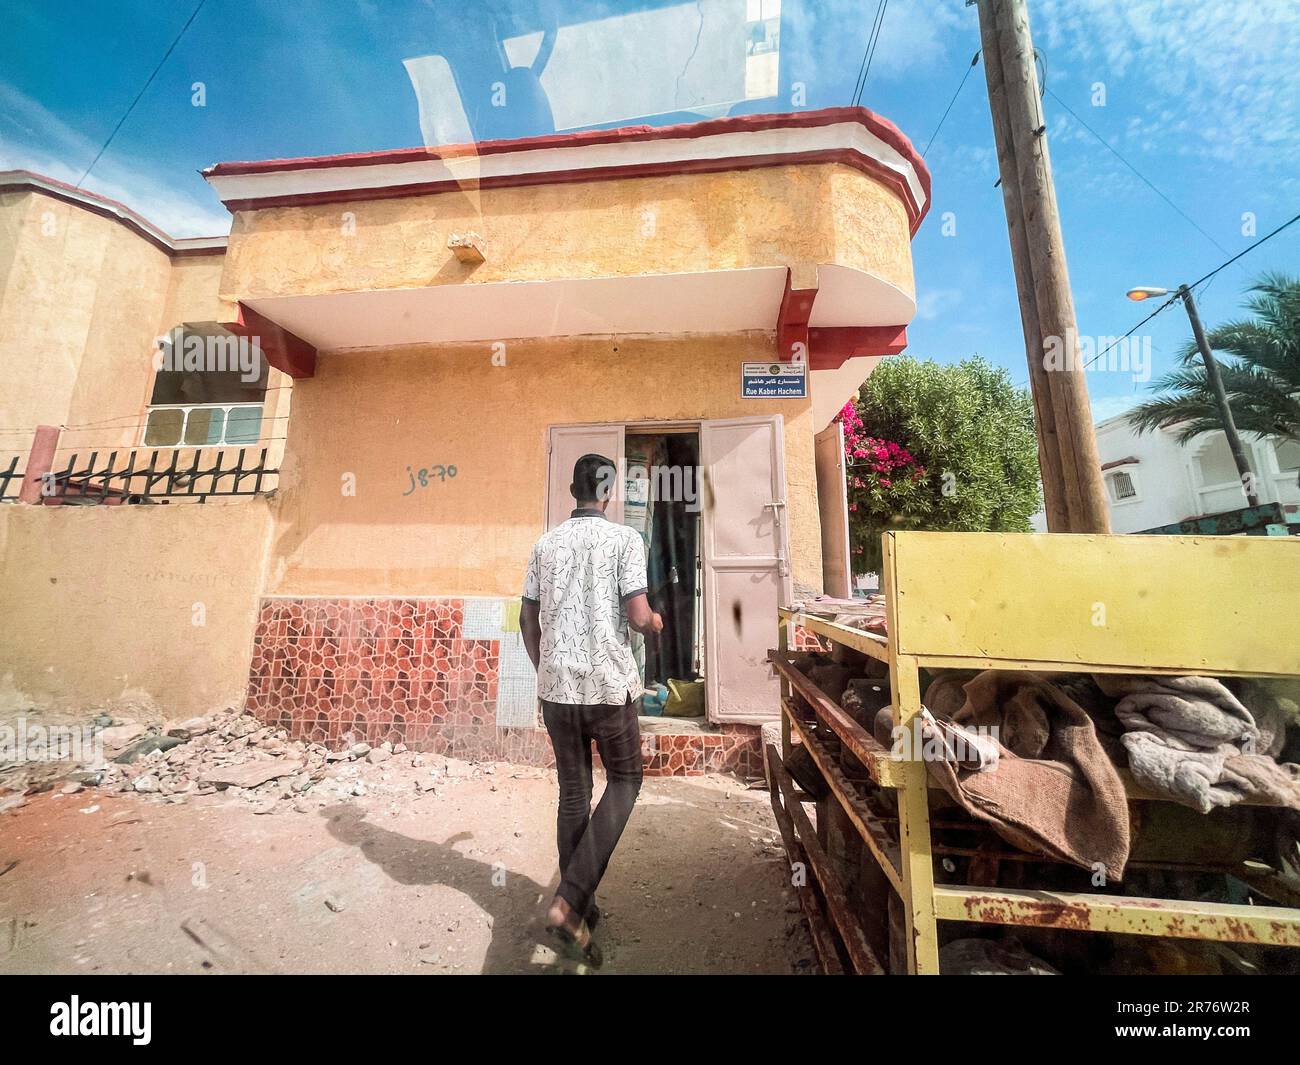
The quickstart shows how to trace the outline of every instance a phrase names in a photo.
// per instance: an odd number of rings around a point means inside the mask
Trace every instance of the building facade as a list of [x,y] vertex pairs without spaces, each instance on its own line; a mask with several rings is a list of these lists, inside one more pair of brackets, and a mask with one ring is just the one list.
[[[119,333],[111,345],[88,324],[119,369],[113,413],[135,410],[120,439],[137,449],[273,447],[274,489],[223,507],[76,507],[97,542],[188,536],[214,559],[183,552],[163,574],[150,609],[156,643],[187,644],[202,696],[180,700],[191,713],[232,691],[263,719],[322,743],[390,740],[460,755],[544,762],[550,756],[517,623],[521,577],[532,542],[571,509],[567,488],[574,458],[590,450],[611,456],[628,472],[610,517],[640,524],[651,561],[652,596],[671,624],[666,653],[647,649],[646,683],[672,678],[703,686],[703,717],[645,722],[649,772],[758,768],[757,726],[776,715],[776,686],[766,662],[779,602],[848,589],[847,519],[838,413],[879,359],[902,350],[916,302],[909,242],[929,203],[929,173],[894,126],[858,108],[338,157],[219,164],[204,173],[234,217],[228,241],[187,257],[128,224],[37,190],[17,191],[5,239],[35,262],[44,262],[32,225],[47,204],[96,216],[142,263],[115,283],[152,297],[103,321]],[[65,506],[2,507],[7,535],[3,593],[26,596],[55,633],[5,636],[5,691],[19,701],[176,700],[175,661],[97,680],[50,662],[67,644],[53,620],[70,605],[26,558],[76,549]],[[185,376],[159,381],[157,336],[179,349],[186,335],[251,339],[270,368],[242,391]],[[26,408],[20,396],[6,413],[14,425],[80,426],[80,407]],[[51,356],[74,344],[53,305],[16,330],[47,331]],[[163,633],[197,602],[207,604],[205,626]],[[775,388],[761,376],[782,366],[795,385]],[[40,290],[71,286],[75,264]],[[81,377],[98,355],[65,375],[82,391]],[[97,280],[86,300],[106,308]]]
[[[1138,435],[1124,414],[1097,424],[1096,433],[1113,528],[1115,533],[1140,533],[1207,516],[1241,510],[1247,503],[1226,437],[1222,433],[1202,434],[1185,445],[1178,442],[1176,430],[1160,430]],[[1300,522],[1300,445],[1246,434],[1243,439],[1255,478],[1256,493],[1261,504],[1280,504],[1289,522]]]

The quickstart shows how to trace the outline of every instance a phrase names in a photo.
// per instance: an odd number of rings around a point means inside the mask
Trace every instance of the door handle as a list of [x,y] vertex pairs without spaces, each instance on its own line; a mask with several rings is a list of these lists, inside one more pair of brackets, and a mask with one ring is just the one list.
[[[778,536],[778,552],[777,565],[778,575],[783,578],[789,575],[789,563],[780,544],[782,538]],[[773,509],[774,526],[779,526],[781,522],[782,511],[786,506],[786,500],[780,499],[763,505],[764,509]]]

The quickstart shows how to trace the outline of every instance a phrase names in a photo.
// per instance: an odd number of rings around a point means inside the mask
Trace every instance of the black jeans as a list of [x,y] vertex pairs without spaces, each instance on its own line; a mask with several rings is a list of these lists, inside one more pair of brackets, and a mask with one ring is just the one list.
[[[543,702],[543,717],[555,754],[559,786],[557,837],[561,882],[557,892],[580,914],[587,915],[594,902],[595,892],[632,810],[642,782],[642,766],[636,705],[584,705]],[[606,773],[606,788],[595,810],[591,811],[592,785],[592,763],[591,744],[594,740]]]

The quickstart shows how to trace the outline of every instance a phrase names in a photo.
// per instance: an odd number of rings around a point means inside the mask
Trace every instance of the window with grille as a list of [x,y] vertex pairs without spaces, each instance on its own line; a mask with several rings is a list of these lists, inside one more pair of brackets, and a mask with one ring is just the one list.
[[1110,475],[1110,482],[1113,499],[1118,502],[1136,498],[1137,491],[1130,473],[1119,471]]

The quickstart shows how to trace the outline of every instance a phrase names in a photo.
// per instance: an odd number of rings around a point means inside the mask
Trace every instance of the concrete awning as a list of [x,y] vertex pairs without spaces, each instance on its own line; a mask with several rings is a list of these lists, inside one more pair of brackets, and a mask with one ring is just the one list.
[[588,335],[707,334],[776,330],[780,358],[807,358],[819,407],[838,409],[866,377],[874,358],[902,350],[915,308],[908,243],[929,205],[929,174],[909,142],[892,124],[859,107],[790,114],[732,117],[674,127],[595,130],[518,140],[329,157],[218,164],[204,173],[229,208],[241,215],[233,234],[222,295],[244,321],[273,325],[300,355],[288,373],[309,376],[315,351]]

